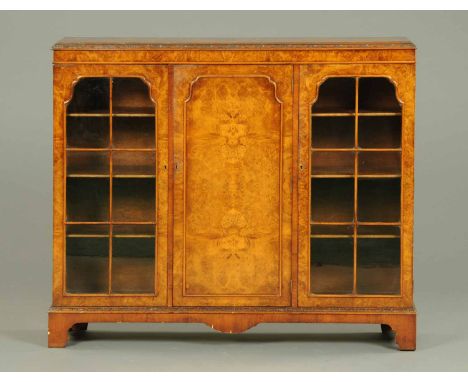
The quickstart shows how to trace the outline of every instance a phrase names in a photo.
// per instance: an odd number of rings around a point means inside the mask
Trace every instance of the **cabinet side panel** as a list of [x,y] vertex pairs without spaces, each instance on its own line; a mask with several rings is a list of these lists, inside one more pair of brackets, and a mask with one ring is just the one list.
[[64,218],[64,111],[63,102],[67,96],[62,85],[62,72],[60,68],[54,67],[53,72],[53,148],[53,305],[57,305],[62,295],[63,279],[63,263],[64,241],[64,228],[63,224]]
[[401,247],[402,255],[402,286],[405,299],[413,304],[413,266],[414,262],[413,255],[414,206],[414,145],[415,123],[415,100],[416,74],[414,65],[407,65],[405,71],[401,73],[401,77],[400,84],[405,83],[398,92],[399,97],[403,100],[402,133],[402,206],[401,225],[402,243]]

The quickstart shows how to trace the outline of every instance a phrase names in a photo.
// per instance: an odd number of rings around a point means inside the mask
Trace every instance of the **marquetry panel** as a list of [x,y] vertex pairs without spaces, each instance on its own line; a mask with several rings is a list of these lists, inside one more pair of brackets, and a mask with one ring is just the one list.
[[291,171],[291,67],[183,67],[175,69],[176,171],[174,278],[174,305],[284,305],[289,302],[291,209],[290,175]]

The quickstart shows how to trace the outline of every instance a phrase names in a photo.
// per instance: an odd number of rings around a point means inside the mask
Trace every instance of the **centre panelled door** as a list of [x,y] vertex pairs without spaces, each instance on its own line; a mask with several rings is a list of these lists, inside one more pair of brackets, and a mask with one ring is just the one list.
[[292,185],[292,65],[204,66],[181,66],[174,68],[174,145],[175,167],[174,202],[174,281],[173,302],[175,306],[287,306],[291,303],[291,227]]

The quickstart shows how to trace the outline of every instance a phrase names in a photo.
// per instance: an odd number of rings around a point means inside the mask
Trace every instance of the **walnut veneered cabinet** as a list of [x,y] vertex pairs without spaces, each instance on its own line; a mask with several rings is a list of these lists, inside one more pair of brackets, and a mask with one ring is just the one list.
[[400,350],[415,350],[416,315],[413,303],[413,180],[415,76],[415,46],[404,39],[330,40],[236,40],[80,39],[66,38],[54,45],[54,199],[53,304],[49,311],[49,347],[65,347],[69,333],[85,331],[89,322],[201,322],[223,332],[238,333],[263,322],[358,323],[380,324],[384,334],[394,330]]

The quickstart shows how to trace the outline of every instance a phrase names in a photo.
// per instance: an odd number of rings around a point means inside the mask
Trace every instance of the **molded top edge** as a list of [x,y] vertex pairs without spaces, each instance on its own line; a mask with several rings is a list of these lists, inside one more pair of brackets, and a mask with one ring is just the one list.
[[401,37],[357,38],[274,38],[233,39],[229,38],[214,39],[172,38],[94,38],[66,37],[57,42],[52,49],[57,50],[185,50],[189,49],[212,50],[298,50],[343,49],[416,49],[415,45],[408,39]]

